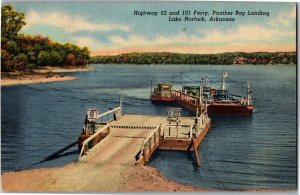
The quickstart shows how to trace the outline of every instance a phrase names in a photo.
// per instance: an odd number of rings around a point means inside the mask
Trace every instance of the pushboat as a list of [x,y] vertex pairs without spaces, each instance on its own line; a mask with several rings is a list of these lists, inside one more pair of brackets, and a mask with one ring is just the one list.
[[175,93],[172,84],[168,83],[160,83],[162,84],[158,84],[156,88],[154,88],[153,92],[151,88],[151,92],[150,99],[152,102],[166,102],[175,101]]

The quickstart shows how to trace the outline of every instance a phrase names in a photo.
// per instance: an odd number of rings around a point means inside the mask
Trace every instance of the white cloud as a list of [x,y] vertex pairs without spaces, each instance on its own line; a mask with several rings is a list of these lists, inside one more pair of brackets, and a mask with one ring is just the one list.
[[281,12],[274,18],[271,19],[273,20],[269,23],[274,27],[282,27],[280,28],[291,26],[296,24],[296,6],[293,6],[290,10],[286,10]]
[[204,30],[198,31],[199,35],[189,35],[183,32],[176,35],[170,36],[157,36],[151,39],[145,37],[141,35],[135,34],[131,35],[126,39],[122,37],[118,36],[110,36],[109,38],[111,42],[109,47],[114,48],[139,47],[146,47],[153,46],[151,47],[162,46],[195,46],[214,45],[229,44],[236,43],[245,44],[261,42],[274,42],[289,38],[295,39],[295,32],[284,31],[284,29],[280,31],[280,30],[273,29],[258,25],[243,25],[236,29],[224,30]]
[[153,38],[149,38],[139,34],[132,34],[127,38],[114,35],[108,37],[111,43],[106,43],[99,47],[95,51],[101,53],[101,50],[106,50],[123,52],[146,51],[162,51],[179,52],[202,53],[216,53],[234,51],[279,51],[295,50],[296,46],[296,34],[295,30],[290,31],[284,28],[279,29],[255,24],[251,25],[242,25],[236,29],[218,30],[215,29],[211,30],[199,30],[197,34],[190,35],[185,32],[182,32],[176,35],[170,36],[165,36],[159,35]]
[[87,47],[91,49],[91,50],[99,48],[104,47],[104,44],[103,44],[99,41],[97,39],[85,36],[72,36],[71,39],[71,41],[77,44],[82,47]]
[[48,25],[63,29],[65,32],[70,33],[74,33],[82,31],[88,31],[93,32],[100,31],[104,32],[117,30],[126,31],[126,32],[130,31],[130,27],[128,25],[111,22],[112,23],[94,23],[89,21],[84,17],[76,15],[70,15],[66,13],[58,12],[47,12],[49,13],[44,12],[42,13],[34,11],[29,11],[31,12],[26,13],[26,18],[27,24],[24,28],[30,28],[31,26],[39,24]]
[[205,43],[213,42],[218,43],[227,43],[238,42],[242,43],[249,42],[269,42],[281,40],[282,39],[287,37],[285,36],[293,37],[293,35],[295,39],[295,32],[285,31],[284,29],[280,30],[270,28],[259,25],[241,25],[239,28],[222,31],[218,30],[214,30],[200,31],[204,34],[204,38],[201,41]]

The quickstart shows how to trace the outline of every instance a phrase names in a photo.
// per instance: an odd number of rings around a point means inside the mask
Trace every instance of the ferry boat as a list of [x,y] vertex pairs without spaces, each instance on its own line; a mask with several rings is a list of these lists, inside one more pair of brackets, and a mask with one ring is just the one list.
[[192,96],[198,97],[202,96],[202,101],[207,104],[208,110],[208,112],[212,113],[223,112],[234,113],[238,112],[245,113],[252,113],[254,107],[251,100],[251,93],[250,88],[248,83],[247,88],[247,97],[242,97],[232,94],[231,95],[227,89],[225,89],[225,78],[227,77],[227,73],[223,73],[222,83],[221,85],[221,89],[217,89],[213,87],[208,87],[207,84],[206,79],[204,86],[184,86],[182,90],[185,93]]
[[[216,93],[216,88],[212,87],[207,87],[205,86],[201,88],[202,92],[203,99],[208,103],[212,103],[214,99],[214,97]],[[183,86],[182,91],[189,95],[196,96],[194,97],[199,97],[200,93],[200,87],[198,86]]]
[[174,101],[175,99],[175,92],[174,92],[172,84],[168,83],[160,83],[162,84],[158,84],[156,88],[154,88],[153,92],[151,88],[151,92],[150,99],[152,102],[167,102]]
[[214,97],[213,101],[208,102],[208,112],[212,112],[214,113],[218,112],[235,113],[247,113],[251,114],[253,111],[254,107],[252,104],[251,99],[251,95],[250,97],[251,92],[248,87],[247,97],[239,98],[229,94],[230,93],[226,90],[216,90],[216,94],[212,97]]

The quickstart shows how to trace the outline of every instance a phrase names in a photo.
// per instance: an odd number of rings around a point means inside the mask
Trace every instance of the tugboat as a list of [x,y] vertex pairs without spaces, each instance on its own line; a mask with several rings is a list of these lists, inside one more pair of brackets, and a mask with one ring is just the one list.
[[156,87],[152,92],[152,88],[151,91],[150,100],[153,102],[166,102],[175,101],[175,92],[174,92],[172,84],[168,83],[162,83],[157,85],[157,89]]

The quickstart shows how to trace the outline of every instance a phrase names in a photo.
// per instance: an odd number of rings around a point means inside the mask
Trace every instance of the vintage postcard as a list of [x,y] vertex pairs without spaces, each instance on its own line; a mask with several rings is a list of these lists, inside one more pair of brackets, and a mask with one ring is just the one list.
[[231,2],[173,1],[169,2],[107,1],[16,1],[4,0],[1,5],[1,183],[3,192],[71,192],[75,193],[98,192],[217,192],[221,191],[264,192],[297,192],[297,101],[296,2]]

